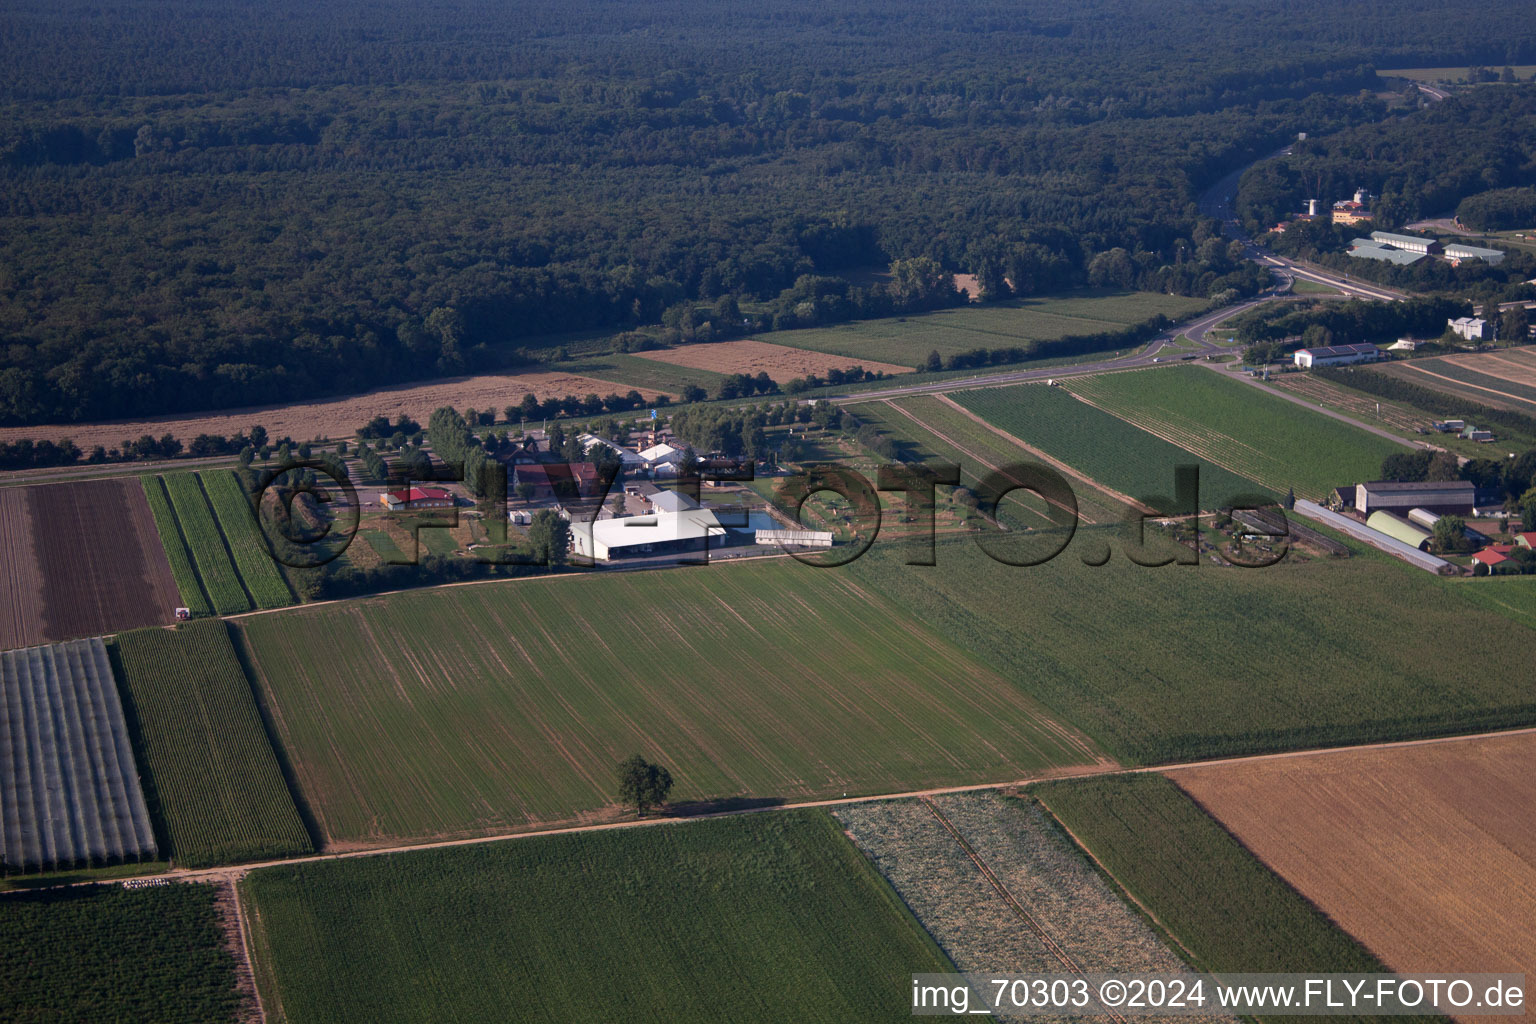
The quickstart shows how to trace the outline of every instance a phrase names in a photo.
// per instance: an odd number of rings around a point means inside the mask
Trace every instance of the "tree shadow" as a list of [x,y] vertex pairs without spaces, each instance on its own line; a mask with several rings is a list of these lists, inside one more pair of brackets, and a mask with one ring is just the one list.
[[787,801],[781,797],[749,797],[738,796],[706,800],[702,800],[668,804],[665,809],[667,816],[690,817],[765,809],[784,805]]

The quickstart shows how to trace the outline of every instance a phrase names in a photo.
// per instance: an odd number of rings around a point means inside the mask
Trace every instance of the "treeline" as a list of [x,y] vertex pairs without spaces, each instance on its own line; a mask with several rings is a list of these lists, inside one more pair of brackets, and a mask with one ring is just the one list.
[[1536,187],[1513,187],[1482,192],[1464,199],[1457,208],[1457,217],[1466,226],[1475,230],[1496,231],[1523,229],[1536,229]]
[[794,461],[795,453],[786,447],[793,440],[777,436],[771,443],[766,428],[797,424],[810,424],[819,429],[841,429],[845,422],[845,413],[824,399],[811,404],[799,404],[792,402],[770,403],[747,407],[695,406],[679,409],[670,416],[669,426],[674,435],[697,452],[718,453],[727,457],[763,458],[771,451],[777,451],[784,461]]
[[[1214,9],[1195,0],[1049,0],[1023,12],[973,0],[939,9],[910,0],[810,14],[787,0],[728,10],[696,0],[668,0],[633,10],[587,1],[519,4],[515,16],[483,0],[457,0],[448,7],[297,3],[209,12],[185,0],[44,4],[26,0],[0,10],[0,99],[8,104],[0,155],[0,422],[80,421],[301,399],[405,380],[544,362],[570,331],[633,331],[683,304],[739,303],[770,328],[921,309],[956,301],[938,271],[981,273],[987,295],[1028,294],[1089,282],[1097,255],[1123,249],[1141,286],[1210,298],[1230,271],[1200,258],[1194,198],[1202,187],[1303,129],[1319,134],[1380,116],[1370,62],[1450,54],[1493,64],[1533,43],[1515,0],[1456,0],[1422,23],[1423,0],[1342,30],[1322,0],[1275,8]],[[907,260],[910,274],[872,285],[868,273]],[[1449,39],[1445,21],[1490,29]]]
[[1404,336],[1438,337],[1445,332],[1447,320],[1469,315],[1472,307],[1465,301],[1442,297],[1418,297],[1399,302],[1381,302],[1362,300],[1265,305],[1231,320],[1232,337],[1250,347],[1249,360],[1268,361],[1274,354],[1294,349],[1302,344],[1319,345],[1365,342],[1388,342]]

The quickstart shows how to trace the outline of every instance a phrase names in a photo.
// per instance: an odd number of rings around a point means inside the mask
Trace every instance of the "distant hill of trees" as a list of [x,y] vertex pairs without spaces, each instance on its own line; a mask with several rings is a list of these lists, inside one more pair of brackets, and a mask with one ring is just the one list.
[[539,359],[548,335],[654,324],[682,304],[758,303],[770,320],[902,310],[900,296],[852,285],[852,270],[918,258],[981,276],[988,296],[1054,289],[1102,277],[1203,296],[1247,285],[1209,242],[1192,202],[1200,188],[1303,128],[1319,134],[1380,118],[1373,63],[1536,61],[1536,31],[1521,0],[1407,0],[1350,20],[1322,0],[1273,5],[1197,0],[1044,0],[1024,8],[991,1],[861,0],[821,10],[789,0],[733,5],[677,0],[631,5],[578,0],[321,3],[209,4],[190,0],[15,0],[0,16],[0,423],[149,415],[301,398]]

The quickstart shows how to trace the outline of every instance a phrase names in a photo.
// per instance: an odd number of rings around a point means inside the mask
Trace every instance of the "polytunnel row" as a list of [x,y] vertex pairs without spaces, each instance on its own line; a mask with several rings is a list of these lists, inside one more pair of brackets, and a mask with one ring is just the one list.
[[90,639],[0,653],[0,861],[8,871],[153,858],[157,850],[131,747],[123,709],[103,641]]

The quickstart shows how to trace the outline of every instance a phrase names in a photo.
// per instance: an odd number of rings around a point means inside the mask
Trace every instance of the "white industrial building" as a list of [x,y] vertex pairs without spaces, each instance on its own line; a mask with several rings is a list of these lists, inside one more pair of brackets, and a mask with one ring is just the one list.
[[644,460],[641,455],[633,450],[590,433],[582,433],[578,439],[584,454],[590,457],[595,449],[603,448],[617,455],[623,468],[627,470],[640,468],[644,466]]
[[1504,251],[1495,249],[1474,246],[1461,243],[1452,243],[1444,245],[1444,257],[1447,261],[1458,264],[1463,261],[1478,260],[1491,265],[1497,265],[1502,262],[1506,255]]
[[1447,320],[1448,327],[1453,333],[1467,340],[1474,341],[1486,340],[1491,337],[1491,327],[1483,318],[1467,317]]
[[1303,369],[1309,369],[1316,366],[1340,365],[1374,360],[1381,357],[1381,350],[1375,345],[1363,343],[1349,344],[1298,349],[1294,354],[1294,364]]
[[1371,240],[1382,245],[1387,245],[1402,251],[1430,255],[1439,254],[1442,250],[1441,243],[1434,239],[1382,231],[1373,231],[1370,236]]
[[711,510],[696,507],[677,512],[662,512],[652,515],[607,519],[571,524],[572,547],[576,554],[598,561],[611,561],[617,558],[683,553],[707,549],[714,542],[727,543],[727,532]]

